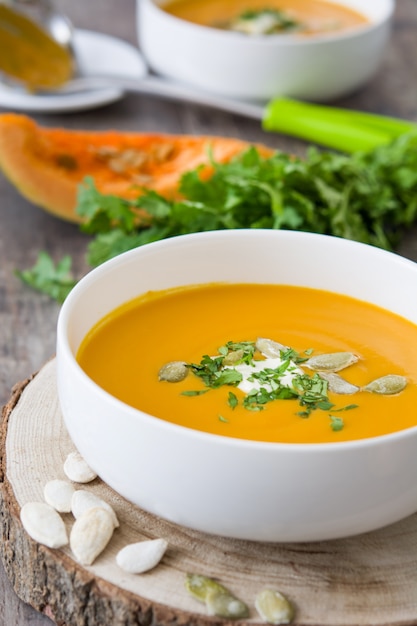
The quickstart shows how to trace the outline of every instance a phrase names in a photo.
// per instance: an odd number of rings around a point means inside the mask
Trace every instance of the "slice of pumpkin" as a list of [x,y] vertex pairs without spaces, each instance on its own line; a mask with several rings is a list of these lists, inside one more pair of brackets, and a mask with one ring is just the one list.
[[[178,182],[184,172],[195,168],[201,164],[207,164],[206,175],[210,173],[208,150],[210,149],[216,161],[225,162],[248,147],[249,143],[239,139],[218,137],[135,133],[112,131],[100,132],[41,127],[25,115],[7,113],[0,116],[0,168],[21,194],[34,204],[67,221],[79,222],[80,218],[75,212],[77,188],[86,176],[93,177],[97,188],[103,193],[129,198],[137,197],[143,188],[152,189],[172,199],[178,192]],[[264,146],[257,146],[260,152],[266,156],[272,154],[273,150]]]

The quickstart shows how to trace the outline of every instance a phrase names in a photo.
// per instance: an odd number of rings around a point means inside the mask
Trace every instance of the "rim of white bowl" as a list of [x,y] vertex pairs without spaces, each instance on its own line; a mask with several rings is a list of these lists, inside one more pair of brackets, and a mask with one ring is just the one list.
[[[222,40],[229,38],[234,42],[242,42],[247,41],[248,45],[255,46],[275,46],[278,42],[283,46],[296,47],[302,44],[309,47],[322,45],[328,42],[335,41],[343,41],[360,37],[377,28],[381,25],[390,21],[395,9],[396,0],[375,0],[384,5],[384,10],[378,18],[370,17],[366,12],[364,7],[358,7],[358,10],[363,12],[370,21],[363,25],[338,33],[326,33],[303,38],[288,34],[284,35],[280,34],[261,37],[249,37],[243,38],[241,33],[230,31],[225,31],[208,26],[194,23],[175,16],[163,10],[160,4],[155,0],[138,0],[138,2],[146,3],[163,19],[170,23],[179,25],[184,29],[194,30],[198,33],[210,33],[210,36]],[[334,4],[341,4],[352,8],[349,1],[341,0],[328,0]]]
[[230,229],[219,231],[209,231],[180,235],[147,244],[121,254],[93,269],[80,280],[71,291],[64,302],[59,313],[57,325],[57,340],[66,361],[83,380],[108,402],[122,409],[135,419],[140,418],[155,423],[158,427],[176,432],[181,431],[188,437],[210,439],[222,445],[255,448],[318,452],[355,448],[372,447],[388,441],[396,441],[413,435],[417,437],[417,425],[382,435],[353,440],[318,443],[301,443],[269,442],[236,438],[211,433],[173,423],[136,408],[120,400],[105,390],[88,376],[78,363],[69,343],[67,331],[72,309],[91,283],[95,282],[110,269],[130,262],[130,258],[140,254],[146,254],[150,250],[178,245],[178,239],[209,239],[214,236],[227,238],[231,233],[256,235],[265,233],[269,236],[283,236],[329,240],[336,240],[346,247],[359,248],[370,248],[376,257],[395,257],[396,261],[414,269],[417,275],[417,263],[395,253],[355,241],[322,234],[299,231],[288,231],[265,229]]

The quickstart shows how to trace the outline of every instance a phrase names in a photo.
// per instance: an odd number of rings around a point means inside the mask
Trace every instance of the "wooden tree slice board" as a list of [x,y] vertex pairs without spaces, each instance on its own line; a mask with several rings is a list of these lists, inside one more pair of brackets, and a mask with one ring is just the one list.
[[[53,478],[64,478],[63,463],[68,453],[76,450],[65,428],[59,406],[55,381],[55,361],[51,360],[32,378],[16,386],[8,405],[4,407],[0,446],[0,553],[12,585],[21,598],[49,616],[59,625],[93,626],[165,626],[173,624],[186,626],[227,625],[228,621],[207,615],[205,607],[189,596],[184,587],[185,573],[200,573],[216,578],[250,606],[251,616],[244,623],[262,623],[254,607],[254,597],[265,586],[278,589],[289,597],[296,607],[295,626],[393,626],[417,625],[417,514],[379,531],[337,541],[296,544],[257,543],[211,536],[180,527],[150,514],[129,503],[98,479],[87,485],[76,487],[89,489],[113,505],[121,523],[108,546],[91,567],[82,567],[73,558],[69,548],[53,550],[33,542],[22,528],[19,517],[21,505],[29,501],[43,501],[43,485]],[[155,569],[140,575],[125,574],[115,563],[116,552],[125,544],[162,536],[169,541],[168,551]],[[64,514],[64,518],[69,530],[73,521],[72,514]]]

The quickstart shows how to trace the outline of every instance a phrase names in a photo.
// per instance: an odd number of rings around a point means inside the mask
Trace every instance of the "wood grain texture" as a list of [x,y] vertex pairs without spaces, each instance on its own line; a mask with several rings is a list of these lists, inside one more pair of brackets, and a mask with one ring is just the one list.
[[[228,625],[227,621],[207,616],[202,606],[187,594],[184,587],[185,573],[194,572],[217,578],[250,606],[250,619],[243,623],[260,623],[254,605],[255,595],[265,587],[278,589],[289,597],[297,608],[294,626],[363,626],[371,624],[390,626],[417,623],[417,514],[379,531],[337,541],[297,544],[258,543],[217,537],[186,529],[149,514],[125,500],[98,479],[87,485],[75,487],[88,489],[111,504],[121,522],[107,547],[91,567],[81,567],[73,558],[70,549],[52,550],[39,545],[28,537],[19,520],[20,507],[27,502],[43,500],[43,485],[53,478],[65,478],[63,464],[67,454],[75,449],[63,422],[56,389],[55,360],[44,366],[36,376],[17,386],[5,410],[3,436],[0,450],[1,468],[0,481],[2,532],[0,552],[8,574],[18,595],[41,611],[53,616],[57,623],[80,626],[110,624],[114,626],[151,624],[165,626],[173,621],[189,626]],[[164,537],[169,543],[168,551],[157,568],[143,575],[129,575],[120,570],[115,561],[116,553],[127,544],[158,537]],[[70,513],[64,517],[69,532],[74,520]]]
[[[13,273],[16,268],[23,269],[33,265],[39,250],[45,249],[57,260],[66,252],[73,257],[74,269],[79,277],[87,270],[84,259],[87,237],[79,232],[77,227],[64,223],[32,206],[0,175],[0,207],[1,217],[0,242],[0,401],[3,405],[8,400],[12,386],[35,371],[54,353],[56,320],[59,308],[56,304],[20,284]],[[226,135],[263,143],[290,152],[303,155],[307,146],[303,142],[280,135],[264,133],[256,122],[225,113],[188,105],[174,104],[156,99],[130,95],[121,101],[100,109],[68,115],[34,115],[35,120],[45,125],[71,128],[102,129],[116,128],[122,130]],[[417,121],[417,0],[397,0],[392,38],[379,71],[371,82],[358,92],[334,103],[337,106],[398,116]],[[135,21],[135,0],[55,0],[69,14],[77,27],[95,30],[123,38],[131,43],[136,44]],[[17,598],[0,562],[0,626],[51,626],[51,621]],[[398,251],[409,258],[417,260],[417,229],[412,229],[408,234]]]

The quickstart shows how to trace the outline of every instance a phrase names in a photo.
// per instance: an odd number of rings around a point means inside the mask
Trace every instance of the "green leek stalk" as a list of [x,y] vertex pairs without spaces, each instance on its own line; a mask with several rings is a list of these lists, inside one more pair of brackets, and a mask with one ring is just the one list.
[[278,98],[269,102],[265,109],[262,124],[264,130],[278,132],[294,136],[345,152],[369,151],[380,145],[388,144],[401,134],[417,130],[417,124],[409,121],[375,114],[330,107],[324,105],[314,104],[283,98]]

